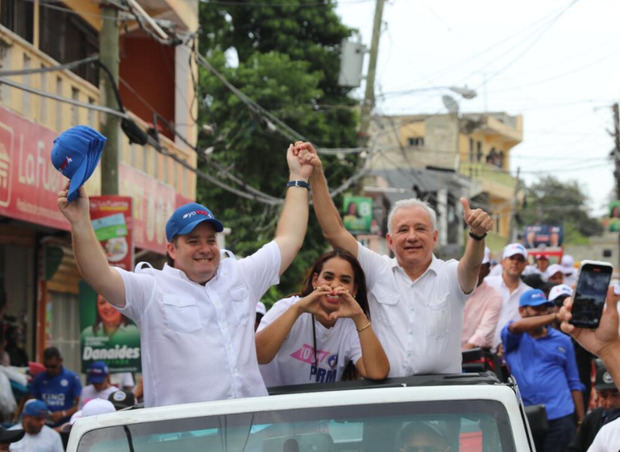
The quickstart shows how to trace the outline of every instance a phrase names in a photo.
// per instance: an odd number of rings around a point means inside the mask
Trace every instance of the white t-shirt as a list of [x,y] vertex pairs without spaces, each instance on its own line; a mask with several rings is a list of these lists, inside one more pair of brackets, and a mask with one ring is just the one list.
[[[64,448],[61,439],[60,434],[53,429],[45,425],[44,425],[38,434],[28,434],[27,432],[21,440],[10,444],[9,449],[11,451],[26,452],[64,452]],[[23,429],[22,424],[18,424],[11,427],[10,430]]]
[[[294,384],[334,382],[340,380],[347,363],[352,360],[354,364],[362,357],[361,348],[357,331],[354,322],[349,318],[338,319],[332,328],[325,328],[319,321],[315,321],[318,371],[314,365],[314,353],[312,323],[312,314],[304,313],[297,319],[273,360],[267,364],[259,366],[264,380],[267,387]],[[297,296],[282,299],[275,303],[262,319],[258,331],[264,329],[301,298]]]
[[380,255],[358,243],[358,259],[365,273],[368,287],[371,318],[374,330],[387,355],[390,365],[389,377],[400,377],[414,374],[437,373],[461,373],[462,357],[460,343],[464,304],[469,295],[464,293],[460,287],[457,274],[458,260],[443,261],[433,256],[431,263],[425,272],[416,280],[412,281],[395,259],[384,255]]
[[135,274],[116,268],[123,279],[127,305],[119,310],[137,323],[141,336],[142,364],[145,406],[149,407],[191,402],[268,395],[258,368],[254,337],[255,306],[270,285],[278,283],[281,257],[278,245],[273,240],[251,256],[238,260],[224,250],[215,278],[203,285],[190,281],[183,271],[165,265],[161,271],[137,265]]
[[498,276],[489,276],[485,278],[485,282],[499,292],[502,297],[502,307],[495,332],[492,349],[495,350],[501,342],[501,329],[510,321],[516,321],[521,319],[519,312],[519,298],[524,292],[533,288],[519,280],[518,288],[511,292],[506,285],[501,274]]
[[127,387],[127,390],[132,390],[135,386],[135,382],[131,372],[119,372],[110,374],[110,383],[120,389],[125,390]]
[[79,404],[79,409],[81,409],[86,402],[92,399],[98,398],[107,400],[109,395],[119,390],[116,386],[111,386],[101,391],[97,391],[92,384],[84,387],[81,394]]
[[606,424],[600,429],[589,448],[588,447],[587,452],[608,452],[620,450],[620,418],[617,419]]

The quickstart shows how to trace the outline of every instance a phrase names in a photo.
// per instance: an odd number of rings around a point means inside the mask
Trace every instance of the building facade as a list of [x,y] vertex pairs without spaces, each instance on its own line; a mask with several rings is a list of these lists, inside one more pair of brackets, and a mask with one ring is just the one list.
[[[50,163],[51,143],[60,132],[80,123],[99,129],[105,113],[51,98],[47,94],[93,106],[102,105],[103,98],[99,85],[100,69],[92,62],[71,68],[41,72],[41,68],[53,68],[98,54],[102,15],[98,2],[70,0],[58,2],[3,0],[0,4],[0,290],[8,302],[5,316],[22,331],[22,344],[32,359],[39,358],[44,347],[54,345],[61,349],[68,367],[79,370],[78,272],[72,254],[68,224],[56,206],[57,193],[64,183],[64,178]],[[151,146],[138,146],[122,135],[119,156],[119,195],[131,196],[133,201],[132,223],[135,260],[159,261],[165,256],[164,222],[177,206],[196,198],[196,152],[190,147],[196,143],[194,88],[196,69],[187,46],[167,46],[156,41],[127,13],[121,13],[119,45],[119,92],[125,107],[139,128],[160,130],[158,137],[161,148],[187,163],[188,168]],[[152,19],[164,19],[180,34],[195,32],[198,25],[198,0],[139,0],[140,4]],[[85,185],[88,196],[101,194],[101,175],[99,167]],[[153,118],[162,118],[174,126],[178,134],[157,124]],[[10,75],[15,70],[27,70],[19,75]]]
[[[461,256],[464,241],[462,233],[462,208],[459,201],[460,197],[469,198],[472,206],[484,208],[495,218],[496,228],[489,238],[489,243],[495,248],[501,248],[509,239],[511,214],[516,191],[516,179],[510,175],[510,150],[523,140],[522,116],[509,116],[504,113],[458,114],[375,116],[370,129],[370,149],[367,164],[370,174],[364,182],[366,196],[372,196],[377,207],[376,218],[388,211],[391,204],[398,199],[417,197],[427,201],[437,210],[439,236],[438,253],[445,257]],[[381,249],[380,240],[377,236],[362,237]]]

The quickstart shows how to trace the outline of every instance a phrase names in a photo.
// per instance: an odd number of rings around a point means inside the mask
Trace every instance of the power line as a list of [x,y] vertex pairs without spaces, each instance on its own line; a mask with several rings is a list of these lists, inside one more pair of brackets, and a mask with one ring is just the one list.
[[0,70],[0,77],[4,77],[26,75],[49,72],[62,70],[67,69],[71,69],[80,65],[96,61],[100,58],[97,54],[89,57],[60,65],[38,68],[15,70]]

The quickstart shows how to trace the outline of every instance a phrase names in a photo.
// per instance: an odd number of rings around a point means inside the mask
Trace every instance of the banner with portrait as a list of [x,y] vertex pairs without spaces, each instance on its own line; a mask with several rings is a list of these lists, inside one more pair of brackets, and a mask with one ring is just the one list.
[[609,209],[609,223],[608,228],[610,232],[620,232],[620,200],[617,200],[610,202]]
[[352,233],[357,233],[366,234],[371,232],[372,210],[372,198],[355,196],[344,196],[343,207],[343,220],[345,228]]
[[563,239],[563,227],[558,225],[528,225],[530,226],[525,226],[523,236],[524,245],[526,248],[551,247],[557,247],[562,245]]
[[80,336],[81,364],[82,372],[86,372],[89,366],[95,361],[104,361],[108,366],[110,373],[125,372],[141,372],[141,364],[140,332],[136,325],[129,319],[123,315],[101,296],[94,291],[84,280],[79,282]]

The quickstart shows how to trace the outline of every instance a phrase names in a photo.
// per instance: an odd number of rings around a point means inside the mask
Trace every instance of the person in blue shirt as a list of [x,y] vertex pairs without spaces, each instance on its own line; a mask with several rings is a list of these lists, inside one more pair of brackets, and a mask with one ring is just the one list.
[[549,426],[548,431],[540,437],[535,437],[536,449],[546,452],[565,451],[576,434],[576,424],[581,422],[584,416],[584,405],[582,395],[583,385],[580,381],[576,363],[574,348],[569,337],[548,325],[557,320],[558,313],[552,311],[553,304],[546,299],[544,292],[538,289],[532,289],[523,293],[519,300],[519,311],[522,320],[508,322],[500,332],[507,362],[511,372],[517,382],[525,406],[540,404],[545,404]]
[[82,387],[80,379],[76,373],[64,368],[62,364],[63,360],[59,350],[55,347],[49,347],[44,350],[43,355],[43,364],[46,371],[38,375],[32,382],[30,388],[30,393],[33,398],[44,401],[50,412],[50,416],[53,427],[62,425],[63,423],[68,422],[70,418],[78,409],[78,403],[81,395]]

